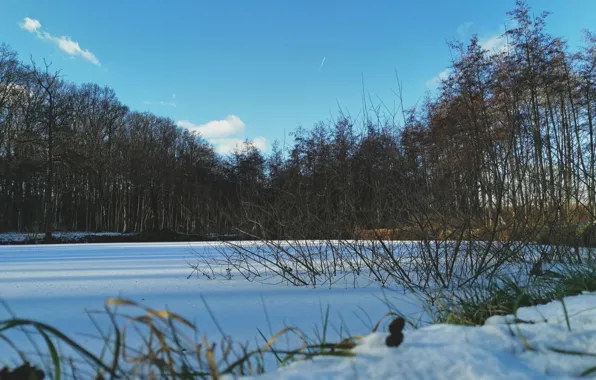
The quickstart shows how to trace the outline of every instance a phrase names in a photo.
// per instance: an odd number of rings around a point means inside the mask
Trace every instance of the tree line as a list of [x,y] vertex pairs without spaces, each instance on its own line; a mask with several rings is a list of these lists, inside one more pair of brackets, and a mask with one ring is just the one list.
[[248,142],[228,156],[220,156],[204,138],[177,126],[174,120],[145,112],[133,111],[120,102],[112,89],[94,84],[76,84],[65,81],[48,63],[23,62],[7,44],[0,47],[0,231],[54,231],[60,230],[136,232],[166,230],[206,236],[235,233],[262,238],[341,238],[353,236],[355,231],[385,228],[406,231],[440,231],[451,233],[508,230],[563,223],[592,221],[596,212],[595,140],[596,86],[596,35],[586,31],[583,46],[573,53],[563,38],[550,35],[546,29],[547,13],[533,17],[527,4],[520,1],[509,15],[514,25],[502,36],[508,41],[504,50],[486,51],[475,35],[468,43],[450,42],[454,57],[448,78],[442,80],[437,94],[415,107],[393,111],[365,100],[360,121],[342,113],[336,119],[322,122],[309,129],[297,128],[288,144],[276,142],[267,156]]

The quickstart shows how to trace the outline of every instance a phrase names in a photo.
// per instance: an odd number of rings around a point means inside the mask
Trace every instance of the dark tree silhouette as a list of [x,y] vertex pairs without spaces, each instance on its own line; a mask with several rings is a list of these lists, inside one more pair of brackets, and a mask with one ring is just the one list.
[[594,121],[596,110],[596,37],[587,31],[583,49],[572,54],[562,38],[547,33],[547,13],[532,18],[530,8],[520,1],[509,15],[517,26],[503,34],[508,43],[505,49],[490,52],[483,49],[476,35],[468,43],[450,42],[454,57],[449,77],[442,81],[437,97],[428,97],[420,107],[385,113],[365,103],[365,118],[355,119],[345,116],[315,125],[312,129],[297,128],[289,144],[275,143],[268,157],[248,142],[228,156],[219,156],[203,138],[178,127],[173,120],[148,113],[133,112],[120,102],[113,90],[93,84],[76,85],[65,81],[48,65],[23,64],[7,45],[0,46],[0,229],[6,231],[44,231],[49,239],[55,230],[142,232],[164,230],[204,236],[235,234],[258,238],[351,238],[364,230],[383,229],[412,237],[445,235],[508,238],[522,233],[551,238],[557,225],[593,221],[596,214],[596,142]]

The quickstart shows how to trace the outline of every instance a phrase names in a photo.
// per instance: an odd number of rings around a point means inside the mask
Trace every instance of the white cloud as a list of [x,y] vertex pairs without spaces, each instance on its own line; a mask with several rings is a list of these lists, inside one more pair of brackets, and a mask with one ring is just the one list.
[[66,36],[62,36],[56,37],[47,32],[42,30],[42,24],[37,20],[26,17],[22,23],[20,24],[21,28],[31,33],[35,33],[40,39],[52,42],[57,45],[59,49],[71,56],[79,56],[91,63],[98,66],[102,66],[100,62],[92,52],[87,49],[82,49],[79,43]]
[[451,74],[452,70],[451,68],[446,68],[438,74],[433,77],[426,82],[426,86],[431,89],[436,89],[439,85],[442,80],[444,80],[448,79],[449,75]]
[[[478,41],[480,45],[483,49],[487,50],[491,53],[497,53],[501,52],[506,51],[507,45],[507,40],[502,36],[505,32],[504,26],[501,26],[498,32],[491,34],[486,35],[479,37]],[[473,23],[469,21],[461,24],[456,28],[456,32],[460,40],[465,40],[471,37],[470,32],[471,27],[472,29]]]
[[84,59],[94,64],[99,66],[101,65],[98,59],[93,53],[86,49],[81,48],[78,42],[74,41],[69,37],[63,36],[59,37],[55,37],[44,31],[44,37],[56,43],[60,49],[70,55],[75,56],[80,56]]
[[325,63],[326,59],[326,57],[323,57],[321,62],[320,65],[319,69],[321,69]]
[[[192,132],[199,134],[215,147],[216,152],[223,154],[227,154],[232,153],[236,148],[241,148],[245,141],[241,136],[245,129],[245,124],[237,115],[229,115],[225,120],[215,120],[199,125],[194,124],[187,120],[182,120],[177,122],[178,126],[187,129]],[[264,137],[261,136],[248,140],[258,149],[265,152],[268,148],[268,142]]]
[[[209,142],[214,145],[216,152],[223,154],[228,154],[234,152],[234,150],[242,148],[242,147],[245,142],[245,140],[238,138],[226,138],[222,139],[210,139]],[[266,151],[268,147],[268,141],[263,137],[260,136],[248,141],[253,145],[262,152]]]
[[267,140],[263,137],[259,136],[251,140],[252,144],[258,149],[262,151],[266,151],[268,148],[268,144]]
[[37,20],[26,17],[22,23],[20,25],[21,27],[29,32],[34,32],[41,28],[41,23]]
[[479,43],[482,48],[486,50],[490,53],[496,53],[503,52],[507,50],[507,40],[503,35],[504,31],[501,31],[495,34],[486,36],[482,38],[479,38]]
[[182,120],[177,123],[180,127],[186,128],[191,131],[198,133],[203,137],[207,139],[214,138],[222,138],[234,135],[244,130],[245,126],[244,122],[238,117],[234,115],[229,115],[225,120],[215,120],[199,125],[194,124],[187,120]]
[[[487,50],[491,54],[503,52],[507,51],[507,40],[503,35],[505,30],[503,26],[499,32],[481,37],[479,37],[478,42],[482,49]],[[452,68],[447,68],[425,82],[426,87],[433,90],[437,89],[441,81],[447,79],[452,72]],[[459,25],[456,30],[457,33],[461,39],[466,38],[469,31],[473,24],[472,22],[466,22]]]
[[210,141],[215,147],[216,152],[222,154],[226,154],[231,153],[244,142],[242,139],[232,138],[230,139],[219,139]]

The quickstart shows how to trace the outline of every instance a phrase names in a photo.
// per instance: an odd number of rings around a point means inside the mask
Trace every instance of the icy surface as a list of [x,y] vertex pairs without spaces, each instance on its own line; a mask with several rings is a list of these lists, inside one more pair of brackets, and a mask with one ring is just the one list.
[[[188,263],[193,263],[197,251],[207,255],[218,255],[215,243],[121,243],[113,244],[0,245],[0,297],[17,316],[48,323],[81,342],[88,348],[99,352],[103,344],[90,338],[89,334],[98,335],[95,327],[84,310],[101,310],[106,298],[119,296],[156,309],[167,308],[195,322],[200,334],[208,337],[210,341],[219,341],[221,335],[205,306],[205,301],[224,332],[236,341],[264,343],[257,331],[259,329],[270,336],[287,326],[298,327],[308,334],[321,327],[325,309],[329,306],[329,340],[335,340],[348,333],[359,334],[371,331],[373,325],[388,309],[384,302],[385,297],[407,314],[421,310],[413,297],[387,292],[375,285],[355,289],[350,282],[338,282],[331,288],[303,288],[247,282],[238,275],[230,280],[209,280],[203,277],[189,276],[192,271]],[[4,359],[13,352],[0,343],[0,358]],[[0,320],[8,318],[10,313],[0,305]]]
[[[219,336],[218,329],[206,310],[202,297],[206,301],[224,331],[238,341],[255,341],[258,329],[271,334],[286,326],[295,326],[309,334],[322,325],[322,315],[326,306],[330,307],[329,342],[339,338],[340,325],[351,334],[367,334],[375,321],[389,310],[382,300],[387,297],[396,309],[415,318],[422,313],[423,306],[416,297],[395,292],[386,292],[375,285],[354,289],[348,281],[336,283],[333,288],[300,288],[247,282],[237,277],[227,280],[210,280],[188,276],[191,272],[186,262],[193,262],[193,250],[208,255],[218,255],[213,243],[171,243],[141,244],[109,244],[0,246],[0,296],[17,315],[46,322],[76,338],[92,351],[102,347],[88,336],[96,331],[84,309],[99,309],[106,298],[119,295],[155,308],[167,307],[196,323],[201,333],[216,341]],[[266,379],[508,379],[576,378],[596,364],[596,293],[564,298],[567,315],[561,301],[519,310],[517,316],[491,317],[484,326],[472,327],[445,325],[434,325],[416,329],[406,328],[404,342],[398,347],[390,348],[385,345],[386,332],[365,335],[354,350],[357,355],[351,358],[321,357],[275,369],[257,378]],[[13,353],[6,346],[0,345],[0,356],[6,363]],[[587,353],[593,355],[573,355],[555,350]],[[0,308],[0,320],[9,317],[8,312]]]

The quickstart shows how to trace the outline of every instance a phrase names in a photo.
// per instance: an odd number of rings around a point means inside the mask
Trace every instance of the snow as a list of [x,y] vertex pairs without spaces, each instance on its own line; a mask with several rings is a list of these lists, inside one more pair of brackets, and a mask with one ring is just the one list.
[[[187,263],[194,263],[194,252],[200,252],[202,256],[217,255],[221,246],[215,243],[155,243],[0,246],[0,297],[17,316],[49,323],[82,343],[91,351],[98,352],[102,344],[89,336],[98,332],[84,310],[100,308],[107,297],[120,296],[157,309],[167,308],[196,323],[200,334],[215,342],[220,336],[217,325],[236,341],[264,343],[258,336],[257,328],[270,336],[286,326],[296,327],[311,335],[321,328],[326,307],[331,308],[328,341],[334,342],[346,336],[370,333],[373,324],[388,311],[385,299],[397,310],[414,320],[424,317],[425,305],[414,295],[384,290],[374,283],[355,288],[350,281],[337,282],[330,288],[289,287],[283,284],[271,285],[247,281],[236,275],[231,280],[188,277],[192,273]],[[596,364],[596,356],[581,356],[555,352],[556,349],[596,354],[596,293],[564,298],[565,309],[561,301],[519,310],[516,317],[526,323],[515,323],[513,316],[492,317],[482,326],[471,327],[439,324],[414,329],[406,326],[404,341],[399,347],[387,347],[384,342],[388,334],[381,332],[365,335],[354,350],[355,357],[318,357],[312,360],[296,362],[279,369],[269,362],[267,374],[252,377],[258,379],[504,379],[575,378]],[[0,345],[0,356],[5,363],[17,358],[8,347]],[[0,308],[0,321],[10,317],[8,311]],[[14,338],[24,345],[28,342],[16,332]],[[217,324],[210,317],[205,302],[214,314]],[[565,315],[566,308],[569,319],[570,330]]]
[[[211,341],[218,341],[221,337],[216,325],[205,308],[204,299],[224,332],[236,341],[264,343],[257,329],[270,336],[287,326],[297,327],[309,335],[321,326],[326,307],[329,306],[330,325],[328,337],[330,341],[340,338],[340,332],[353,334],[371,331],[373,324],[389,310],[382,300],[387,298],[407,313],[421,310],[415,298],[388,293],[375,285],[354,289],[347,283],[337,283],[334,288],[303,288],[267,285],[255,282],[248,282],[236,275],[232,280],[208,280],[201,277],[188,277],[192,271],[188,264],[193,262],[197,251],[204,255],[217,255],[217,243],[194,243],[59,244],[55,245],[24,245],[0,246],[0,296],[17,316],[49,323],[68,335],[77,339],[92,351],[99,352],[103,344],[90,338],[89,334],[99,335],[85,311],[101,309],[106,298],[119,296],[156,309],[167,308],[192,321],[198,326],[199,332]],[[0,344],[0,358],[7,358],[11,351]],[[8,318],[10,314],[0,306],[0,320]],[[273,359],[269,368],[275,368]]]
[[534,321],[534,324],[526,323],[511,324],[513,317],[491,317],[484,326],[474,327],[437,324],[405,332],[404,342],[398,348],[390,348],[385,345],[386,333],[377,333],[366,336],[354,350],[357,355],[351,358],[321,357],[306,362],[296,362],[284,368],[259,376],[259,380],[272,379],[360,379],[364,378],[389,379],[543,379],[551,378],[570,379],[579,377],[583,371],[596,365],[596,357],[592,356],[580,356],[556,352],[556,349],[586,353],[596,353],[596,294],[585,294],[564,299],[570,318],[571,332],[568,329],[561,302],[557,301],[544,305],[519,309],[517,317],[525,321]]

